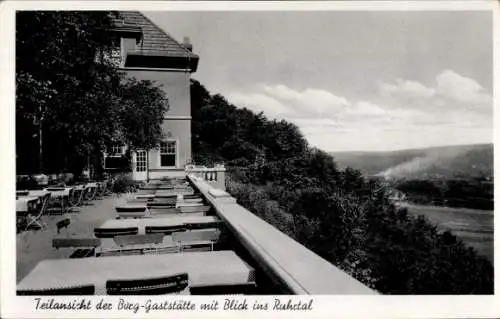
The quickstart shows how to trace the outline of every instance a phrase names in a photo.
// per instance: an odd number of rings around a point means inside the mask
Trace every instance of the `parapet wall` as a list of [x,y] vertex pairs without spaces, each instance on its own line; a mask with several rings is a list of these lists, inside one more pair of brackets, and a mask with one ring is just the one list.
[[285,287],[291,294],[379,294],[371,289],[316,254],[238,204],[232,196],[223,190],[215,188],[212,184],[193,174],[189,174],[188,179],[204,196],[214,208],[217,214],[225,223],[227,227],[240,242],[269,277],[279,285]]

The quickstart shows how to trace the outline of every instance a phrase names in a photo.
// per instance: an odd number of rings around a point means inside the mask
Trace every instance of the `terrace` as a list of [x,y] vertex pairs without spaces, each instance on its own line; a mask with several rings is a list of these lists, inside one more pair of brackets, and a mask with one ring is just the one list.
[[[17,266],[18,294],[162,294],[167,293],[198,294],[372,294],[376,293],[241,206],[225,190],[225,170],[222,165],[211,168],[189,166],[186,170],[186,177],[182,179],[158,180],[144,184],[135,192],[117,196],[104,192],[92,200],[84,196],[81,204],[71,209],[50,205],[54,209],[60,211],[60,217],[47,213],[40,216],[41,231],[24,231],[17,235]],[[97,183],[96,189],[105,188],[104,183]],[[52,191],[51,195],[59,196],[59,191]]]

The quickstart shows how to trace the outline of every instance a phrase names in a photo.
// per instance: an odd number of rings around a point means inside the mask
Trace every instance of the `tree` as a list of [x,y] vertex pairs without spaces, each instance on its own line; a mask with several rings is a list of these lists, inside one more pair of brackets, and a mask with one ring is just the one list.
[[106,58],[117,43],[117,35],[112,31],[113,19],[119,15],[115,12],[69,11],[22,11],[17,14],[16,45],[16,82],[17,86],[16,105],[16,122],[19,132],[25,131],[30,133],[18,134],[17,145],[18,163],[27,165],[18,167],[18,171],[31,171],[35,170],[25,158],[33,157],[33,138],[39,140],[38,171],[60,172],[68,169],[78,176],[89,158],[98,166],[102,152],[117,142],[129,143],[134,148],[149,148],[159,143],[164,112],[168,104],[162,91],[151,82],[128,79]]
[[[386,186],[376,180],[368,180],[358,171],[350,168],[339,170],[333,158],[327,153],[309,146],[296,127],[284,121],[270,121],[261,113],[256,114],[244,108],[236,108],[220,96],[214,97],[196,81],[193,97],[193,127],[197,133],[193,135],[193,144],[203,151],[201,157],[222,159],[232,165],[227,189],[243,206],[367,285],[383,293],[402,294],[449,294],[493,293],[493,267],[489,262],[450,233],[440,234],[435,226],[423,218],[413,218],[405,209],[398,209],[386,198]],[[431,184],[411,183],[406,186],[416,190],[433,193],[434,189]],[[466,189],[468,185],[448,185],[449,192],[458,193]],[[254,165],[257,154],[265,156],[265,161]],[[221,142],[215,133],[225,134]],[[223,123],[223,127],[213,123]]]
[[[96,65],[94,61],[95,55],[98,48],[109,48],[111,34],[107,30],[111,29],[111,15],[106,12],[70,12],[40,11],[34,12],[22,11],[17,14],[16,21],[16,111],[24,118],[30,121],[33,126],[37,127],[36,136],[40,145],[39,164],[42,171],[44,154],[42,153],[43,141],[48,139],[43,137],[44,127],[64,126],[59,114],[71,105],[74,100],[82,100],[86,91],[85,87],[93,83]],[[67,135],[55,134],[62,137]]]
[[[118,117],[120,118],[123,130],[122,141],[129,146],[131,150],[144,149],[148,155],[149,150],[158,146],[163,138],[163,133],[161,125],[165,113],[168,109],[168,101],[163,91],[158,87],[154,86],[151,81],[139,81],[132,79],[123,84],[121,95],[122,103]],[[147,167],[146,172],[150,173]],[[149,163],[148,158],[145,163]]]

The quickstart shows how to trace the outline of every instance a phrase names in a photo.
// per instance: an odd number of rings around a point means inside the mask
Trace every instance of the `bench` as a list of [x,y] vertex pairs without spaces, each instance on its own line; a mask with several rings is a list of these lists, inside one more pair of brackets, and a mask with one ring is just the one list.
[[65,287],[61,288],[45,289],[21,290],[17,290],[17,295],[22,296],[39,296],[48,295],[95,295],[95,285],[81,285],[83,286]]
[[112,280],[108,280],[106,283],[106,291],[108,295],[154,295],[169,294],[185,290],[189,284],[188,273],[181,273],[171,276],[154,278],[144,279]]
[[138,234],[138,227],[129,227],[125,228],[96,228],[94,229],[94,233],[97,238],[111,238],[122,235],[134,235]]

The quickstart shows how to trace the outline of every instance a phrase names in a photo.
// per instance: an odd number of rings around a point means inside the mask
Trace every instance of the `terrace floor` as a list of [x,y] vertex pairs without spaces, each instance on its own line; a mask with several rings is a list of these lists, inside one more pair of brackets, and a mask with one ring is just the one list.
[[[48,226],[45,230],[30,230],[19,233],[16,237],[16,254],[17,265],[16,282],[18,282],[24,277],[41,261],[45,259],[64,258],[68,258],[71,253],[69,249],[61,249],[57,250],[52,247],[52,239],[57,236],[63,237],[67,236],[88,238],[93,236],[93,230],[107,220],[116,217],[114,207],[117,197],[109,196],[103,199],[90,201],[89,204],[74,209],[73,212],[62,215],[55,215],[43,216],[42,219]],[[70,224],[67,229],[62,229],[60,234],[57,234],[56,222],[66,218],[70,218]]]

